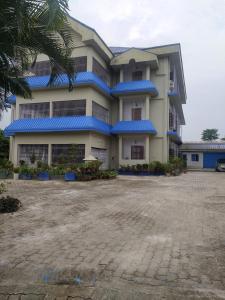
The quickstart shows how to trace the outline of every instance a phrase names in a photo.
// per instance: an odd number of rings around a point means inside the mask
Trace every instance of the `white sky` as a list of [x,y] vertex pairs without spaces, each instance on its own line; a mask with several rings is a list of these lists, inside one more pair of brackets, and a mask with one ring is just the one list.
[[[135,0],[70,0],[70,14],[81,21],[94,28],[109,46],[127,46],[146,47],[181,42],[187,93],[187,103],[184,107],[184,112],[186,121],[186,125],[183,129],[183,140],[198,140],[203,129],[208,128],[218,128],[221,136],[225,136],[225,0]],[[7,121],[3,120],[0,124],[3,128]]]

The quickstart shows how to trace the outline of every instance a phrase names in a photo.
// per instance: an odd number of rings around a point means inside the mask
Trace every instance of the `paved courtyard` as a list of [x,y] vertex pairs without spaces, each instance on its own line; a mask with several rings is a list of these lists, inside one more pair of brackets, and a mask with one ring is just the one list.
[[13,214],[0,215],[0,300],[59,299],[132,299],[225,299],[225,173],[191,172],[178,177],[134,177],[120,176],[116,180],[66,183],[58,181],[46,182],[12,181],[8,183],[8,194],[21,200],[23,205],[19,211]]

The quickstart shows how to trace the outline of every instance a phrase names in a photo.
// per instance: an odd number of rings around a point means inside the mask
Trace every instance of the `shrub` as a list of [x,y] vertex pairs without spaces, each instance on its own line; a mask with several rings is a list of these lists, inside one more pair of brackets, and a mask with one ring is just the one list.
[[17,211],[21,206],[21,202],[18,199],[10,197],[11,196],[6,196],[8,197],[4,197],[0,198],[0,213],[9,213]]
[[1,194],[7,191],[6,185],[4,183],[0,183],[0,194]]

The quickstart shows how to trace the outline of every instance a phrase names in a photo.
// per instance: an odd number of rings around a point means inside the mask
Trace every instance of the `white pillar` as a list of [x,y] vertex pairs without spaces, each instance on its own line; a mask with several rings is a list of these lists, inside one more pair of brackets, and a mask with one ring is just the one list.
[[119,136],[119,165],[123,164],[122,163],[122,136]]
[[90,99],[86,99],[86,116],[92,116],[92,100]]
[[51,118],[53,115],[53,103],[51,100],[49,103],[49,117]]
[[150,80],[151,78],[151,71],[149,63],[146,67],[146,80]]
[[88,52],[87,61],[87,72],[92,72],[93,66],[93,58],[91,54],[90,56]]
[[146,97],[146,103],[145,107],[146,105],[145,109],[146,115],[145,116],[146,120],[149,120],[150,118],[150,97],[148,94]]
[[149,141],[150,137],[148,136],[146,136],[145,147],[145,159],[148,164],[150,161],[150,152]]
[[124,71],[122,66],[121,65],[120,72],[120,82],[123,82],[124,80]]
[[48,165],[50,166],[52,163],[52,145],[50,144],[48,144]]
[[122,121],[123,119],[123,99],[121,98],[119,98],[119,121]]

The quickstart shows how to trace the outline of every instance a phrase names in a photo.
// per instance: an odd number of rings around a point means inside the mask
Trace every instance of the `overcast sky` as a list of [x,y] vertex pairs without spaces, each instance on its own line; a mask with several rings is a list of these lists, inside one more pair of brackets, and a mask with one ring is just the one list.
[[[186,84],[187,94],[187,104],[183,106],[186,122],[186,126],[183,127],[183,140],[199,140],[203,129],[208,128],[218,128],[221,136],[225,136],[225,0],[172,0],[168,1],[164,0],[117,0],[70,0],[70,14],[81,21],[94,28],[109,46],[125,46],[146,47],[174,43],[181,43]],[[0,125],[4,126],[7,121],[2,121]]]

